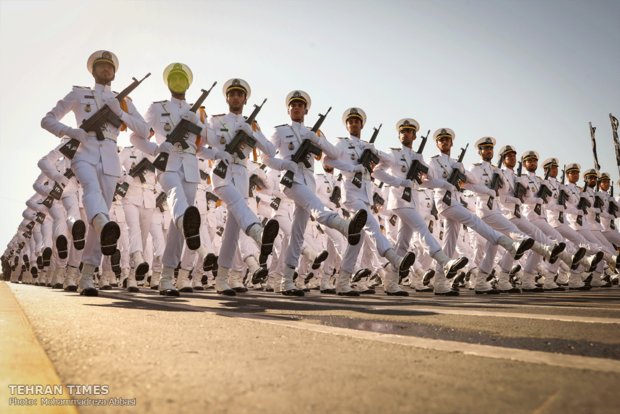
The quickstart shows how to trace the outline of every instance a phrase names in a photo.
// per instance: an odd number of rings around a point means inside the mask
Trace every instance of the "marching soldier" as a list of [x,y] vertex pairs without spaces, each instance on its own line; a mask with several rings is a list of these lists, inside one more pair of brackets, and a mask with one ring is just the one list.
[[[478,194],[476,203],[477,211],[483,221],[496,230],[510,237],[521,241],[529,237],[502,214],[498,202],[500,188],[504,186],[503,178],[498,168],[491,164],[494,155],[495,137],[483,137],[476,142],[476,146],[482,159],[482,163],[476,163],[469,171],[480,184],[471,186]],[[532,252],[527,260],[534,259],[537,265],[543,256],[551,264],[556,262],[564,250],[566,246],[560,239],[545,243],[541,243],[534,238],[534,242],[532,246]],[[476,292],[485,292],[492,289],[488,280],[488,275],[481,271],[476,274]],[[505,255],[500,262],[501,274],[504,283],[511,269],[513,261],[510,255]],[[491,245],[484,249],[479,248],[479,255],[496,254],[497,246]],[[558,285],[554,286],[552,278],[546,278],[547,290],[558,289]]]
[[[360,212],[365,211],[368,217],[364,228],[367,235],[376,241],[377,249],[380,256],[388,260],[392,267],[387,273],[384,282],[385,293],[389,295],[407,296],[409,294],[400,288],[399,281],[401,275],[406,275],[415,261],[415,254],[408,252],[403,256],[399,255],[382,232],[376,218],[372,215],[371,208],[373,204],[374,187],[370,172],[376,166],[371,162],[369,166],[362,165],[359,161],[365,150],[369,151],[376,157],[382,159],[388,158],[387,154],[379,153],[373,145],[361,140],[361,132],[366,122],[366,114],[362,109],[353,107],[347,109],[344,113],[342,119],[349,133],[349,137],[341,138],[337,146],[339,153],[338,158],[328,155],[325,159],[325,164],[337,168],[342,172],[344,179],[344,205],[348,210]],[[343,295],[358,295],[350,286],[350,280],[361,246],[350,242],[345,252],[336,284],[337,293]]]
[[[429,188],[442,186],[446,188],[453,187],[444,180],[435,178],[423,159],[422,155],[412,150],[412,144],[419,129],[419,124],[414,118],[403,118],[396,123],[396,127],[402,147],[392,149],[390,156],[382,160],[377,166],[374,174],[376,178],[390,185],[387,209],[395,214],[400,220],[400,225],[398,231],[397,254],[405,254],[408,249],[414,232],[420,234],[420,239],[431,256],[442,267],[435,276],[437,282],[441,278],[452,279],[460,269],[467,265],[468,259],[464,257],[452,260],[444,253],[435,237],[430,232],[425,221],[418,212],[418,186]],[[420,171],[419,176],[412,179],[407,178],[409,170],[416,161],[429,172],[425,174]],[[421,181],[419,185],[417,179]]]
[[282,294],[287,295],[304,296],[303,290],[297,289],[293,281],[295,270],[298,265],[308,221],[312,212],[320,224],[336,229],[348,238],[349,244],[357,244],[359,240],[359,233],[366,220],[365,216],[368,212],[360,211],[349,221],[343,219],[335,212],[326,207],[316,195],[316,184],[314,174],[314,158],[311,153],[303,162],[295,163],[291,158],[301,146],[304,140],[308,140],[322,151],[327,157],[338,158],[338,150],[321,134],[317,134],[304,125],[304,119],[311,105],[310,95],[303,91],[297,90],[289,93],[285,101],[291,121],[290,125],[286,124],[278,126],[271,139],[272,143],[280,154],[281,160],[265,155],[263,162],[274,169],[290,171],[294,174],[291,186],[284,189],[284,194],[295,202],[290,240],[286,251],[282,252],[285,256],[284,274],[282,280]]
[[[521,241],[516,241],[492,229],[477,216],[466,209],[462,204],[457,190],[448,190],[440,188],[435,188],[435,201],[439,212],[446,220],[446,229],[444,235],[444,251],[450,258],[454,253],[460,229],[464,225],[471,229],[487,240],[491,245],[500,245],[514,256],[515,260],[520,259],[524,253],[532,247],[534,240],[529,238]],[[453,174],[453,170],[458,170],[465,178],[464,187],[470,189],[472,185],[476,184],[475,177],[466,173],[462,164],[449,157],[455,135],[454,131],[448,128],[442,128],[435,131],[433,135],[441,154],[432,157],[430,168],[436,176],[441,177],[445,180],[449,180]],[[479,270],[490,275],[494,260],[494,255],[486,255],[479,266]],[[446,285],[439,289],[439,294],[450,294]],[[438,292],[436,284],[434,292]]]
[[[222,162],[214,169],[212,179],[214,192],[226,205],[228,212],[222,240],[222,245],[218,259],[218,272],[215,289],[220,294],[231,296],[236,294],[228,283],[229,271],[233,264],[233,260],[238,248],[239,232],[243,231],[260,246],[260,265],[263,266],[273,249],[273,242],[278,234],[279,226],[277,220],[270,220],[263,226],[256,214],[250,210],[247,200],[249,192],[249,175],[247,169],[247,156],[241,158],[237,152],[233,155],[226,151],[226,147],[235,137],[239,133],[243,133],[248,137],[256,141],[256,145],[263,153],[273,156],[275,152],[273,146],[264,136],[255,123],[256,131],[248,124],[242,114],[244,106],[251,94],[250,85],[244,80],[237,78],[228,80],[224,85],[223,92],[229,107],[229,114],[211,116],[210,125],[215,135],[213,146],[215,157]],[[243,145],[244,149],[248,150],[248,145]],[[226,168],[217,168],[222,164]]]
[[[190,111],[190,106],[186,101],[186,93],[193,81],[193,74],[189,67],[182,63],[175,62],[168,65],[163,72],[163,79],[171,94],[171,99],[152,103],[144,116],[154,134],[157,143],[149,142],[150,135],[131,134],[131,143],[147,155],[168,154],[164,166],[158,165],[163,170],[158,175],[158,182],[167,194],[173,221],[168,232],[162,261],[163,269],[158,285],[160,294],[166,296],[179,296],[179,292],[173,284],[174,270],[181,260],[184,247],[193,250],[205,249],[200,244],[200,213],[194,205],[195,195],[200,178],[197,157],[197,152],[203,148],[212,135],[195,112]],[[182,121],[186,121],[198,128],[200,133],[187,132],[183,139],[185,146],[180,142],[171,143],[167,138]]]
[[53,107],[41,121],[41,126],[53,134],[61,138],[66,135],[81,143],[72,161],[72,168],[84,190],[84,206],[88,215],[89,229],[82,259],[83,267],[78,289],[82,295],[97,296],[93,278],[95,268],[100,264],[102,255],[112,255],[116,249],[116,243],[120,235],[120,230],[117,224],[109,220],[109,211],[117,180],[121,174],[116,142],[120,130],[108,122],[101,126],[101,133],[88,132],[80,128],[73,128],[59,121],[70,111],[75,113],[77,125],[88,119],[105,105],[131,130],[140,134],[148,135],[148,127],[129,99],[123,100],[123,108],[110,88],[118,66],[118,59],[113,53],[103,50],[92,53],[87,62],[87,68],[95,79],[95,88],[76,87]]

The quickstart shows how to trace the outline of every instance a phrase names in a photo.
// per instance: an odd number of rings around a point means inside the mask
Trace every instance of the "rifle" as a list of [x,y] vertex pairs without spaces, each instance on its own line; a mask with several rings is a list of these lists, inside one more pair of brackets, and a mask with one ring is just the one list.
[[155,172],[155,166],[148,160],[145,156],[141,161],[129,170],[128,175],[135,178],[137,175],[139,178],[141,183],[145,183],[146,181],[145,175],[146,171],[150,171]]
[[[538,190],[536,194],[536,197],[541,198],[545,204],[548,203],[548,197],[552,195],[553,194],[552,192],[545,184],[541,183],[541,185]],[[541,208],[542,208],[541,204],[536,204],[534,210],[537,215],[541,215]],[[544,180],[546,181],[548,179],[550,172],[550,167],[546,172]]]
[[277,197],[274,197],[270,203],[270,207],[276,211],[278,210],[281,202],[281,198]]
[[[503,187],[503,181],[499,172],[494,172],[490,181],[489,188],[495,191],[497,196],[498,189]],[[493,206],[495,196],[490,196],[487,202],[487,207],[491,210]],[[500,170],[503,163],[503,157],[500,157],[497,166]]]
[[330,197],[330,201],[334,203],[334,205],[338,208],[340,208],[341,192],[341,191],[340,187],[336,186],[335,186]]
[[167,200],[167,195],[165,192],[161,192],[156,198],[156,207],[159,208],[162,213],[163,213],[165,209],[164,204]]
[[[64,190],[63,186],[56,182],[54,182],[54,186],[53,186],[52,190],[50,190],[49,196],[56,200],[60,200],[61,197]],[[71,169],[67,168],[65,171],[64,176],[69,179],[73,177],[75,175]]]
[[35,217],[35,221],[40,224],[43,224],[44,221],[46,216],[44,213],[38,212],[37,212]]
[[[105,105],[89,118],[84,120],[80,126],[80,128],[87,132],[95,132],[98,141],[103,141],[105,138],[103,131],[107,122],[116,128],[121,127],[122,122],[121,118],[114,113],[109,107],[108,105]],[[144,78],[139,81],[134,78],[132,83],[118,94],[115,98],[120,102],[126,97],[141,83],[150,76],[149,72]]]
[[77,140],[72,138],[68,142],[61,146],[58,150],[61,153],[68,159],[73,159],[74,156],[80,144],[81,143]]
[[[453,185],[460,191],[460,183],[466,181],[466,176],[457,168],[453,168],[450,176],[447,181]],[[451,195],[452,197],[451,191],[447,190],[442,200],[446,205],[451,206]],[[468,149],[469,143],[468,143],[465,148],[461,148],[461,152],[456,162],[462,163],[467,149]]]
[[[311,154],[315,155],[316,157],[320,157],[322,154],[322,150],[308,139],[304,139],[299,148],[291,158],[292,162],[298,163],[303,162],[306,168],[310,168],[311,165],[308,159]],[[283,176],[280,182],[282,184],[289,188],[293,185],[294,172],[288,170]],[[319,114],[319,118],[310,131],[317,134],[321,125],[332,108],[330,106],[325,114]]]
[[117,183],[116,185],[115,192],[113,197],[115,197],[118,195],[122,198],[124,198],[129,188],[129,183],[124,182],[121,184]]
[[[428,166],[419,160],[415,159],[411,164],[406,177],[409,180],[416,180],[420,184],[422,183],[421,174],[428,174]],[[418,154],[422,154],[422,150],[423,151],[430,133],[430,130],[428,130],[427,135],[422,137],[420,145],[417,151]],[[404,200],[410,202],[411,200],[411,188],[405,188],[401,197]]]
[[[238,130],[233,138],[225,147],[226,152],[232,155],[236,154],[239,159],[245,159],[244,149],[247,147],[254,148],[256,147],[256,139],[253,137],[248,135],[241,130]],[[213,171],[213,173],[224,179],[226,176],[228,166],[222,159]],[[262,108],[267,99],[264,99],[260,106],[254,104],[254,109],[246,121],[247,124],[252,125],[256,117]]]
[[376,212],[378,212],[379,208],[384,205],[385,201],[384,199],[379,193],[375,192],[374,191],[373,198],[373,202],[372,209]]
[[[172,131],[166,136],[166,142],[170,142],[172,144],[179,144],[183,150],[189,148],[189,144],[187,143],[186,139],[189,134],[199,135],[202,131],[202,128],[186,119],[182,118]],[[217,82],[214,82],[212,86],[207,90],[201,89],[202,93],[196,102],[190,107],[190,112],[196,113],[206,99]],[[159,170],[163,172],[166,168],[169,155],[167,153],[161,152],[156,158],[152,164]]]
[[[525,187],[522,183],[517,180],[516,180],[514,196],[517,198],[519,198],[522,203],[524,201],[524,197],[527,191],[527,187]],[[519,161],[518,164],[517,170],[516,174],[518,178],[522,176],[522,170],[523,166],[522,161]]]
[[[359,164],[363,165],[371,174],[372,172],[371,164],[378,164],[380,160],[378,156],[374,152],[367,147],[363,152],[359,159]],[[352,182],[356,187],[361,188],[362,182],[362,173],[356,173],[353,178]],[[373,133],[369,141],[370,144],[374,144],[382,125],[381,123],[378,128],[373,128]]]

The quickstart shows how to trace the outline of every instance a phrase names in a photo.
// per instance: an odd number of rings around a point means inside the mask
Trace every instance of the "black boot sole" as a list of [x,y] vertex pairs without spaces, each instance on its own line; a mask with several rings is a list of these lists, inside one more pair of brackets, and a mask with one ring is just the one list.
[[71,230],[74,248],[79,251],[84,249],[85,245],[85,241],[86,227],[84,221],[78,219],[73,225]]
[[183,234],[187,245],[190,250],[197,250],[201,244],[199,231],[201,222],[200,213],[198,209],[194,206],[189,206],[185,211],[183,218]]
[[366,224],[367,219],[368,215],[366,210],[359,210],[354,216],[351,220],[348,227],[348,233],[347,240],[350,245],[357,245],[361,238],[361,232]]
[[101,250],[102,254],[106,256],[112,256],[117,249],[117,242],[120,237],[120,228],[116,222],[111,221],[105,224],[101,232],[100,239]]

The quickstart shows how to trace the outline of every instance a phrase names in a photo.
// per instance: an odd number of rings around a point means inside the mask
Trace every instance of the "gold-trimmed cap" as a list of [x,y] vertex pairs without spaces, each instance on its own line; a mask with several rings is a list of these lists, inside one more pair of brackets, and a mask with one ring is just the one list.
[[361,108],[355,107],[351,107],[344,111],[342,118],[342,120],[346,127],[346,123],[349,118],[357,118],[361,120],[362,121],[362,125],[365,125],[366,121],[367,118],[365,113]]
[[245,80],[238,78],[234,78],[229,80],[224,84],[223,89],[223,93],[226,97],[229,91],[236,90],[241,90],[246,94],[246,98],[249,99],[251,95],[251,89],[249,85]]
[[494,147],[496,144],[496,139],[492,137],[488,136],[484,137],[483,137],[476,141],[475,145],[477,148],[486,147]]
[[545,159],[543,162],[543,168],[545,169],[549,168],[553,166],[559,166],[559,161],[558,159],[554,157],[552,157]]
[[449,128],[442,128],[437,130],[433,133],[433,137],[435,141],[437,141],[441,138],[446,137],[450,137],[453,141],[455,138],[455,134],[453,130]]
[[305,104],[307,110],[309,110],[311,106],[311,99],[308,93],[302,90],[295,90],[288,93],[285,101],[287,109],[291,102],[295,101],[299,101]]
[[92,74],[93,73],[94,65],[101,62],[108,62],[114,66],[115,72],[118,70],[119,64],[117,56],[112,52],[105,50],[98,50],[90,55],[87,61],[87,67],[88,71]]
[[524,152],[521,157],[521,161],[525,161],[529,159],[534,159],[539,160],[539,155],[536,151],[530,150]]
[[566,165],[565,169],[565,173],[568,173],[572,171],[577,171],[578,173],[581,169],[580,164],[576,163],[570,163]]
[[405,129],[413,129],[417,132],[420,128],[419,124],[415,119],[411,118],[403,118],[398,121],[395,126],[397,131],[399,132]]

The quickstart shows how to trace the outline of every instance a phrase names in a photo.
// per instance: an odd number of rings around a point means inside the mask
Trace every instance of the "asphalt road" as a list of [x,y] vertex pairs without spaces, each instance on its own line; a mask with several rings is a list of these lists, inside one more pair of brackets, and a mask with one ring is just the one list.
[[[458,298],[449,298],[417,293],[407,298],[387,297],[380,292],[358,298],[327,296],[312,292],[304,298],[290,298],[271,293],[251,292],[228,299],[211,292],[187,294],[179,298],[167,298],[147,289],[136,295],[113,289],[94,299],[41,287],[7,283],[64,384],[103,384],[109,387],[108,396],[134,400],[134,406],[79,407],[82,413],[184,413],[291,413],[321,412],[356,413],[617,413],[620,388],[620,287],[580,292],[485,296],[466,291]],[[8,409],[3,395],[0,410]]]

